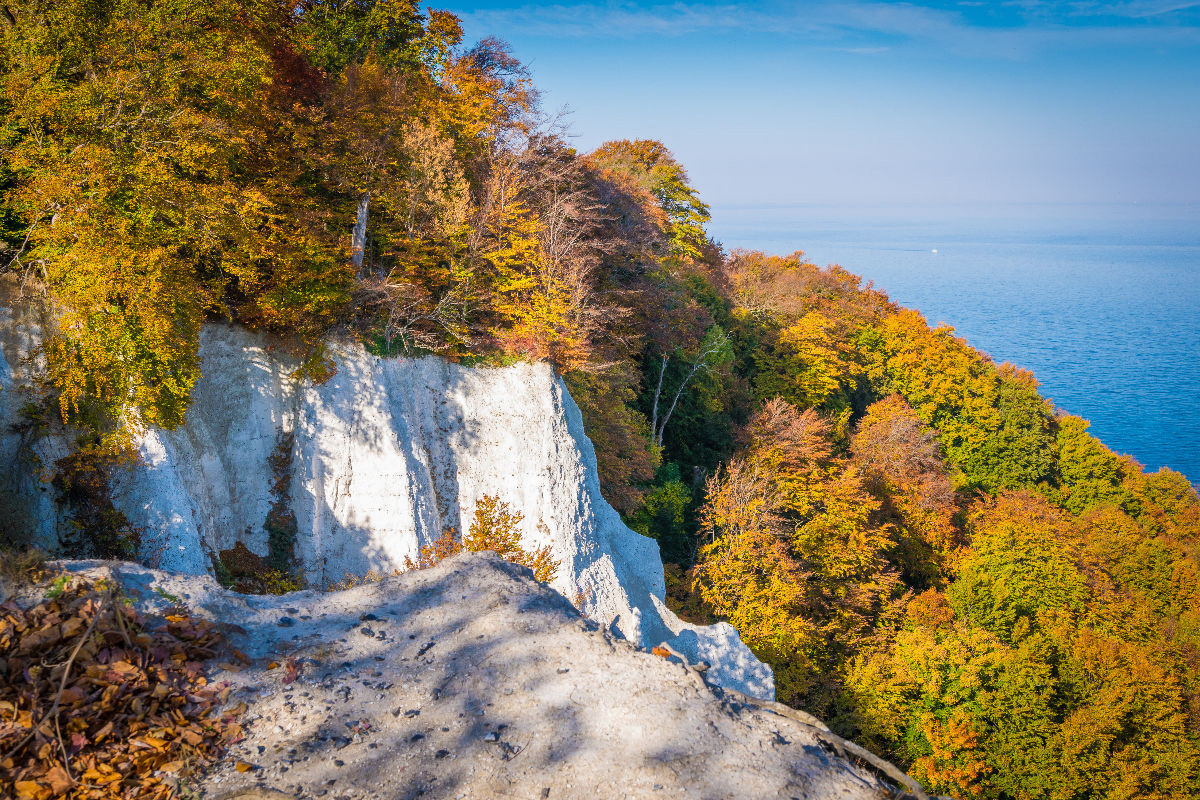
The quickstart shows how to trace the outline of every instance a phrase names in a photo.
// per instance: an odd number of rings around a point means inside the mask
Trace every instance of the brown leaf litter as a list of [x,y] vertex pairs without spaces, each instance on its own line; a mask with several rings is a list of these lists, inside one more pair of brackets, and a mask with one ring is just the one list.
[[191,616],[182,608],[169,609],[163,616],[144,618],[111,584],[64,576],[55,581],[44,599],[26,610],[11,601],[0,606],[0,786],[10,786],[17,800],[144,798],[162,800],[176,796],[180,783],[220,757],[226,745],[243,737],[235,710],[221,710],[230,689],[207,680],[203,663],[215,657],[222,639],[211,623]]

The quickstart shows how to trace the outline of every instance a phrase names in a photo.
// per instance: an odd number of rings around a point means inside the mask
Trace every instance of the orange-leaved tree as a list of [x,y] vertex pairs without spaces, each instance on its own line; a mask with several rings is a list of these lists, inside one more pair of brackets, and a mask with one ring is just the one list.
[[448,529],[431,544],[420,548],[416,560],[406,557],[406,569],[425,569],[465,550],[472,552],[492,551],[509,561],[527,567],[533,571],[535,579],[542,582],[553,581],[560,563],[554,559],[549,544],[529,551],[521,545],[520,523],[525,519],[520,512],[512,512],[510,506],[497,496],[485,495],[477,500],[473,519],[467,536],[461,542],[453,529]]
[[898,529],[896,557],[907,585],[920,589],[942,584],[953,574],[954,565],[965,542],[954,521],[957,503],[948,466],[942,461],[935,431],[927,427],[900,395],[891,395],[869,406],[849,441],[854,462],[861,468],[871,489],[883,502],[885,512]]

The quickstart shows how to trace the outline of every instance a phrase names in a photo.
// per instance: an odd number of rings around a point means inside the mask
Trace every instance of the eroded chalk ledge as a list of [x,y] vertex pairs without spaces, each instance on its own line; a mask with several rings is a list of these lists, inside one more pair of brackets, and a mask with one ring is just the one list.
[[230,643],[249,657],[246,667],[213,666],[213,679],[234,685],[230,702],[246,702],[247,735],[195,789],[202,798],[301,797],[379,798],[542,797],[550,798],[647,797],[695,798],[800,797],[812,800],[925,796],[896,769],[829,733],[819,721],[709,685],[701,673],[678,658],[654,654],[585,619],[561,595],[534,581],[530,572],[488,553],[458,555],[436,566],[334,593],[302,592],[277,597],[240,595],[222,589],[209,577],[168,573],[119,562],[63,562],[70,570],[117,580],[142,612],[152,613],[178,603],[222,626]]

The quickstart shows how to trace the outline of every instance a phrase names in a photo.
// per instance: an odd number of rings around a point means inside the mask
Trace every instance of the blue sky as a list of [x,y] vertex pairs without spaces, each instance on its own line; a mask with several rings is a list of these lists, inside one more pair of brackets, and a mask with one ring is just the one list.
[[492,34],[511,42],[515,54],[530,66],[548,112],[568,106],[575,144],[583,151],[611,138],[659,138],[678,155],[705,199],[716,206],[780,204],[1003,203],[1013,202],[1200,203],[1200,2],[1129,0],[1125,2],[794,2],[722,3],[534,2],[463,2],[442,4],[462,17],[469,40]]

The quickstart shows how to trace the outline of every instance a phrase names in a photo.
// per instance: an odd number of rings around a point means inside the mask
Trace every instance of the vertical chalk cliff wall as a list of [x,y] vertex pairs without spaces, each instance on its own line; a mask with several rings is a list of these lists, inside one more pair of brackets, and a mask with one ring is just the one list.
[[32,385],[45,364],[36,356],[49,318],[45,303],[22,300],[13,280],[0,278],[0,537],[29,540],[51,552],[67,532],[70,521],[61,516],[50,481],[55,461],[71,453],[71,442],[63,436],[44,436],[22,408],[32,399],[24,389]]
[[[296,554],[309,581],[319,586],[374,569],[391,571],[447,529],[466,530],[480,496],[495,495],[523,515],[523,541],[529,546],[549,545],[561,565],[553,587],[582,605],[584,613],[648,647],[665,642],[693,661],[709,661],[711,680],[762,698],[774,694],[771,670],[756,660],[729,625],[694,626],[683,623],[665,607],[663,570],[656,542],[629,530],[600,494],[594,454],[575,402],[547,364],[522,364],[505,368],[467,368],[434,358],[380,359],[351,344],[331,346],[338,372],[320,386],[290,378],[296,365],[274,348],[271,338],[230,325],[209,325],[202,334],[202,372],[185,425],[174,431],[150,429],[137,437],[143,464],[116,476],[113,501],[144,533],[141,560],[158,568],[196,575],[210,571],[209,554],[243,542],[258,554],[267,554],[266,519],[272,505],[271,486],[281,467],[271,454],[291,436],[285,469],[290,475],[291,509],[297,520]],[[27,357],[41,337],[37,318],[14,303],[5,305],[0,325],[0,505],[11,525],[25,526],[31,537],[51,547],[68,525],[45,480],[54,460],[69,451],[68,443],[21,428],[21,387],[38,369]]]

